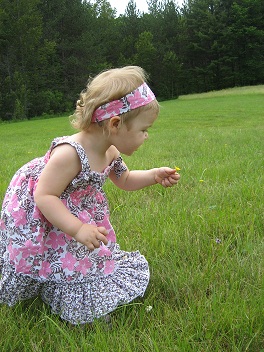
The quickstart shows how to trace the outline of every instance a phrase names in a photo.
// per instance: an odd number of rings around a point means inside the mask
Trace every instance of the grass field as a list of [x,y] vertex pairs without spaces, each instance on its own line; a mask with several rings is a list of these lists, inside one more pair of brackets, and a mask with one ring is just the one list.
[[[161,103],[161,114],[155,125],[151,128],[149,140],[131,157],[123,157],[131,169],[165,166],[180,166],[181,182],[171,190],[156,186],[135,192],[125,192],[115,188],[110,182],[105,185],[112,213],[111,217],[121,248],[127,250],[139,250],[149,260],[151,279],[144,299],[119,308],[112,315],[112,329],[102,320],[97,320],[92,326],[71,328],[50,313],[49,309],[38,299],[24,302],[13,307],[0,306],[0,351],[13,352],[81,352],[85,351],[124,352],[223,352],[259,352],[264,351],[264,260],[263,219],[264,209],[263,184],[264,86],[240,88],[197,95],[183,96],[178,99]],[[13,173],[28,160],[45,153],[54,137],[74,133],[66,117],[7,124],[0,124],[0,204]]]

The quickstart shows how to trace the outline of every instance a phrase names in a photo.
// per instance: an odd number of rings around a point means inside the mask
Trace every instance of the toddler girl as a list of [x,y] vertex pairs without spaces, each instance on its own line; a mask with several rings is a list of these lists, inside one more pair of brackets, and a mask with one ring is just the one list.
[[73,324],[83,324],[89,322],[114,310],[118,305],[127,303],[144,294],[149,280],[149,270],[147,260],[138,252],[126,252],[120,249],[116,241],[115,233],[110,222],[108,206],[102,187],[108,176],[118,188],[131,191],[158,183],[165,187],[170,187],[177,183],[180,177],[173,169],[166,167],[130,172],[119,154],[131,155],[141,146],[148,137],[148,130],[156,120],[159,110],[159,105],[153,93],[145,82],[147,77],[141,67],[132,66],[104,71],[88,83],[86,90],[82,92],[77,103],[73,125],[81,131],[71,136],[56,138],[44,157],[34,159],[22,167],[14,176],[7,190],[3,204],[1,216],[0,248],[1,262],[0,302],[12,305],[21,300],[31,298],[40,294],[44,302],[50,305],[53,312]]

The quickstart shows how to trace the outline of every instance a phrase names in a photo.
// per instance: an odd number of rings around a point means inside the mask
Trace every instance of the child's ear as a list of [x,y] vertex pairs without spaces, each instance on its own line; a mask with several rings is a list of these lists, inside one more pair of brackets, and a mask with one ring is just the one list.
[[109,122],[109,128],[112,130],[118,130],[120,128],[121,124],[121,118],[119,116],[115,116],[111,118]]

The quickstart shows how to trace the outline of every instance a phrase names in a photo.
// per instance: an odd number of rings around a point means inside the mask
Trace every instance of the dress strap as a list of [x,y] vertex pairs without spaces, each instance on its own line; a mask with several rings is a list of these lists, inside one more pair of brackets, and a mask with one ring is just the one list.
[[64,136],[66,137],[59,137],[54,139],[51,145],[50,152],[56,147],[63,144],[69,144],[73,147],[74,147],[80,159],[82,168],[82,173],[83,171],[84,176],[91,172],[91,170],[88,159],[87,155],[83,147],[78,143],[70,140],[68,136]]

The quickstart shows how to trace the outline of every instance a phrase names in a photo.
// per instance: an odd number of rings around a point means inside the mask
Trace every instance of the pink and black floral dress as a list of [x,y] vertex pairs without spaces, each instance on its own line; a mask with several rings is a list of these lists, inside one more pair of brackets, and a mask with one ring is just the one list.
[[[118,305],[125,304],[144,294],[149,280],[149,270],[147,260],[138,252],[126,252],[121,250],[116,242],[116,236],[109,219],[109,211],[107,201],[102,187],[112,169],[118,179],[126,169],[120,156],[109,165],[102,173],[91,171],[87,156],[82,146],[75,142],[70,141],[69,137],[56,138],[52,143],[51,147],[44,157],[34,159],[17,171],[8,188],[3,202],[0,227],[0,267],[1,271],[0,290],[0,302],[11,306],[21,300],[41,295],[43,301],[51,306],[52,311],[73,324],[81,324],[89,322],[114,310]],[[101,244],[100,248],[90,251],[83,245],[48,222],[34,203],[33,195],[40,175],[49,158],[52,151],[57,145],[68,143],[75,149],[81,161],[82,170],[72,181],[61,195],[61,200],[70,211],[83,222],[105,227],[108,231],[108,245]]]

